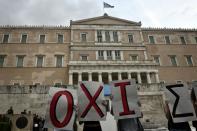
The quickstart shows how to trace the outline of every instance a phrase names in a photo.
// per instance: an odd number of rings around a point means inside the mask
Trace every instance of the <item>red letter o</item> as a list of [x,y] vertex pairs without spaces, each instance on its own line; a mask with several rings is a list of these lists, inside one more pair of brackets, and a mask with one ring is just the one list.
[[[73,112],[73,107],[74,103],[73,101],[73,97],[71,93],[67,91],[61,91],[57,92],[53,97],[50,105],[50,118],[52,123],[55,127],[60,128],[65,127],[69,122],[72,116]],[[62,95],[66,96],[68,104],[67,111],[67,113],[63,121],[61,122],[57,119],[56,114],[56,109],[57,103],[59,99]]]

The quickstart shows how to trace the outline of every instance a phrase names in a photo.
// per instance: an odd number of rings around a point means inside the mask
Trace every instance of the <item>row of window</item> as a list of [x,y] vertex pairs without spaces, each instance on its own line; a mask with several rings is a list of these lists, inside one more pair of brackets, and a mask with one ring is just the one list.
[[[97,40],[99,43],[104,42],[118,42],[119,41],[118,36],[118,35],[117,31],[113,31],[111,36],[110,33],[112,31],[99,31],[101,30],[97,31]],[[81,33],[81,40],[82,42],[86,42],[87,40],[87,33]],[[133,43],[134,42],[133,37],[133,35],[132,34],[128,34],[128,41],[129,43]],[[106,40],[103,39],[104,37],[105,39]],[[103,34],[101,33],[104,32]]]
[[[172,66],[178,66],[178,63],[176,55],[169,55],[169,58]],[[184,56],[186,61],[186,62],[188,66],[194,66],[193,59],[192,60],[192,55],[186,55]],[[152,56],[154,61],[160,65],[161,65],[160,56]]]
[[[150,35],[148,36],[149,40],[150,45],[151,44],[155,44],[156,43],[155,38],[154,36]],[[170,36],[164,36],[165,43],[168,44],[172,44],[172,42],[170,38]],[[184,36],[180,36],[179,38],[182,45],[183,43],[183,45],[187,44],[187,42]],[[195,42],[197,43],[197,37],[194,37]]]
[[[25,55],[17,55],[16,58],[16,67],[24,67],[24,61]],[[43,67],[44,61],[45,56],[43,55],[36,55],[36,67]],[[63,65],[63,55],[55,55],[56,59],[56,67],[62,67]],[[6,56],[7,55],[0,55],[0,67],[3,67],[4,65],[5,60]]]
[[[54,83],[54,87],[65,86],[61,84],[63,83],[61,82],[57,82],[59,83]],[[19,82],[13,82],[12,85],[17,86],[23,85]],[[31,86],[41,86],[43,84],[41,83],[35,82],[34,85]]]
[[[110,50],[104,51],[105,50],[100,50],[96,52],[97,56],[96,60],[121,60],[121,51],[120,50],[116,50],[114,51]],[[81,60],[86,61],[88,60],[88,55],[86,54],[82,54],[80,55],[81,59]]]
[[[28,34],[21,34],[21,37],[20,42],[23,43],[28,43]],[[4,34],[3,36],[2,43],[9,43],[10,35],[11,34]],[[57,43],[63,43],[64,41],[64,36],[61,34],[57,34]],[[39,43],[45,43],[46,41],[46,35],[44,34],[40,35],[39,36]]]

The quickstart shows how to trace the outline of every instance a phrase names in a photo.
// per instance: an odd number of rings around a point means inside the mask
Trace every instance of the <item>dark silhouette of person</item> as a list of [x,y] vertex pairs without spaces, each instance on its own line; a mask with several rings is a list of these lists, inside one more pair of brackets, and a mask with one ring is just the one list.
[[12,106],[8,109],[7,114],[12,114],[13,116],[14,112]]

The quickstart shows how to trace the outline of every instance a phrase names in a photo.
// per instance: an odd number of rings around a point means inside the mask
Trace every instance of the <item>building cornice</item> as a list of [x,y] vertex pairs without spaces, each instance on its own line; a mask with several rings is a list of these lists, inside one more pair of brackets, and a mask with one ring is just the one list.
[[160,27],[162,28],[158,27],[142,27],[141,30],[144,31],[183,31],[192,32],[196,32],[197,30],[197,28],[169,28],[163,27],[165,28]]
[[70,29],[70,26],[57,25],[53,26],[55,25],[0,25],[0,29]]

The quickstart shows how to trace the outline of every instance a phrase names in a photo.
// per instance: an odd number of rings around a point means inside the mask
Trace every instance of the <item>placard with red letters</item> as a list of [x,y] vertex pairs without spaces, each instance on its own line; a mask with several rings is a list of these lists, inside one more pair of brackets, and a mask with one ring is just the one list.
[[78,107],[79,105],[78,117],[79,121],[96,121],[105,120],[106,118],[106,108],[103,104],[104,99],[103,88],[103,83],[99,82],[87,81],[81,81],[83,82],[79,82],[78,93],[78,102],[79,100]]
[[59,88],[51,87],[49,91],[49,102],[48,107],[46,113],[46,118],[44,127],[51,128],[67,130],[73,130],[73,125],[75,117],[74,105],[76,105],[77,101],[77,94],[76,90],[70,89]]
[[182,84],[177,84],[173,85],[167,85],[166,88],[166,92],[165,90],[167,100],[168,102],[169,109],[174,123],[182,122],[191,121],[196,119],[196,115],[192,104],[190,96],[188,90],[188,88]]
[[120,119],[131,118],[140,117],[141,115],[140,109],[139,107],[139,103],[136,86],[135,80],[131,80],[113,81],[110,83],[112,92],[112,106],[113,112],[115,119]]

